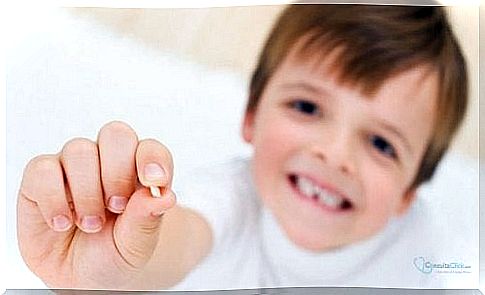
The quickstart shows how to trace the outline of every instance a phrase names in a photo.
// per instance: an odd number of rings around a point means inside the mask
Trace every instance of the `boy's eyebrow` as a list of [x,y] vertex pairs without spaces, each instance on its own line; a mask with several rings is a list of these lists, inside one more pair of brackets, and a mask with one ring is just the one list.
[[284,83],[280,86],[283,88],[297,88],[307,90],[307,91],[326,96],[330,96],[332,94],[326,88],[312,85],[313,84],[306,83],[302,81],[303,82],[290,82]]

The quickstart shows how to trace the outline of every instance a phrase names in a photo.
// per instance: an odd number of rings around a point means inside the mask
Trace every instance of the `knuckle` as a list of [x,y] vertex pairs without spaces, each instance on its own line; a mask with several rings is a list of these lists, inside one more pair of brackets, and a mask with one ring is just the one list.
[[79,155],[90,154],[97,154],[97,145],[92,141],[88,139],[84,138],[75,138],[70,140],[63,146],[62,152],[63,156]]
[[164,147],[164,151],[167,157],[167,160],[168,158],[171,162],[173,158],[172,154],[168,148]]
[[103,186],[105,189],[108,188],[119,188],[123,189],[130,188],[134,188],[136,184],[136,178],[132,177],[121,176],[114,178],[110,177],[103,179]]
[[49,173],[58,168],[58,160],[56,156],[52,155],[39,155],[30,160],[27,165],[25,170],[29,172],[40,173],[38,174]]
[[142,144],[144,148],[149,149],[157,149],[161,151],[166,158],[170,160],[172,159],[172,155],[169,149],[162,143],[155,139],[149,138],[141,141],[141,146]]
[[39,190],[43,194],[55,194],[57,185],[56,185],[55,181],[63,182],[62,178],[58,179],[54,176],[58,174],[58,170],[60,166],[57,156],[53,155],[39,155],[30,160],[24,171],[22,182],[19,191],[19,195],[24,197],[32,201],[37,201],[39,194]]
[[141,144],[145,145],[147,147],[160,147],[160,146],[164,147],[164,145],[162,143],[155,139],[151,138],[146,138],[141,141]]
[[137,140],[137,137],[135,132],[129,125],[124,122],[120,121],[112,121],[106,124],[100,129],[98,137],[101,138],[106,136],[109,137],[116,137],[120,136],[127,137],[131,137],[135,140]]

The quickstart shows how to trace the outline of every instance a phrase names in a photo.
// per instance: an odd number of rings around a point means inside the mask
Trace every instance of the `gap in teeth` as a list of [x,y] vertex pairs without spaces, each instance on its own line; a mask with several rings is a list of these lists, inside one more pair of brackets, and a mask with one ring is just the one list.
[[345,209],[350,208],[350,202],[339,197],[316,185],[310,180],[304,177],[300,177],[295,175],[291,175],[290,179],[304,195],[310,198],[318,200],[318,202],[329,207],[334,208],[338,208]]

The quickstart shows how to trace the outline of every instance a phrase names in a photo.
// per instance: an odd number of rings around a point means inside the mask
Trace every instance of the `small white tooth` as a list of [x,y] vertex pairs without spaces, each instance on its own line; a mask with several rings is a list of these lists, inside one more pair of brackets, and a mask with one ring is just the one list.
[[327,196],[327,204],[329,204],[329,206],[336,208],[338,207],[339,201],[333,197]]
[[328,205],[327,202],[328,204],[326,193],[322,191],[319,195],[319,202],[324,205]]
[[319,196],[319,202],[323,204],[333,208],[337,208],[340,204],[342,201],[341,199],[334,196],[327,192],[322,191],[321,195],[320,193]]
[[309,180],[305,178],[301,177],[299,177],[298,180],[298,186],[301,191],[307,196],[312,196],[313,192],[313,186]]
[[306,183],[304,187],[304,194],[308,196],[308,197],[312,197],[313,195],[313,185],[312,187],[311,183]]

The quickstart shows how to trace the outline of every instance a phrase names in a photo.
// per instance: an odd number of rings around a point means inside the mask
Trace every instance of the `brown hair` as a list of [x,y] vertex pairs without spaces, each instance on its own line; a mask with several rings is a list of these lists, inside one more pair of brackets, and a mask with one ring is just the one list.
[[338,74],[341,82],[357,84],[365,94],[370,94],[383,84],[388,78],[421,64],[430,65],[439,76],[439,86],[436,121],[432,135],[411,188],[415,188],[431,178],[440,160],[443,156],[463,119],[467,104],[467,75],[465,61],[442,7],[432,6],[423,7],[374,5],[290,5],[282,14],[274,26],[261,53],[258,64],[250,81],[249,97],[246,112],[254,112],[265,87],[269,80],[295,43],[308,35],[299,53],[315,53],[323,57],[334,49],[340,48],[338,55]]

